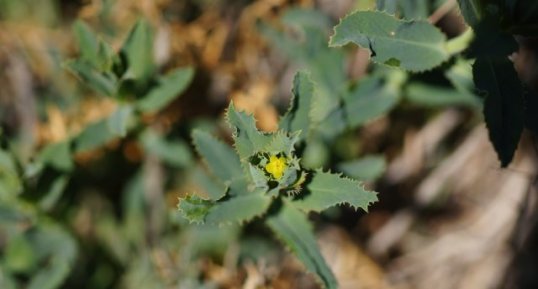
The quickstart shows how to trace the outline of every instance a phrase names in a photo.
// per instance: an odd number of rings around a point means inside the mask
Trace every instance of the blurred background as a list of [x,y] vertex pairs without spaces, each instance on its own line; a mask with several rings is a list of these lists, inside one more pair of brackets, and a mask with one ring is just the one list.
[[[405,19],[423,19],[435,24],[451,39],[467,29],[454,0],[153,0],[0,0],[0,288],[61,288],[319,288],[314,279],[256,220],[245,227],[192,225],[178,216],[177,198],[189,193],[210,191],[211,182],[191,145],[190,130],[200,126],[229,141],[229,129],[221,119],[230,99],[238,108],[254,113],[260,130],[275,131],[279,115],[288,108],[295,71],[308,70],[343,87],[359,87],[372,78],[379,83],[367,90],[357,108],[357,126],[338,135],[319,139],[304,158],[311,166],[341,170],[379,192],[379,202],[373,205],[368,214],[344,207],[312,216],[321,250],[343,289],[380,288],[538,288],[536,185],[536,141],[525,134],[510,168],[501,170],[481,117],[481,100],[473,91],[470,60],[458,56],[430,72],[411,74],[369,62],[369,50],[354,46],[328,48],[328,39],[339,19],[352,11],[378,9]],[[88,81],[70,70],[68,62],[80,56],[86,30],[91,30],[114,51],[120,50],[132,27],[142,19],[150,30],[146,43],[151,46],[155,76],[180,68],[191,67],[194,71],[192,80],[168,105],[136,117],[136,124],[117,134],[108,134],[107,121],[122,116],[122,108],[128,97],[113,98],[104,96],[88,86]]]

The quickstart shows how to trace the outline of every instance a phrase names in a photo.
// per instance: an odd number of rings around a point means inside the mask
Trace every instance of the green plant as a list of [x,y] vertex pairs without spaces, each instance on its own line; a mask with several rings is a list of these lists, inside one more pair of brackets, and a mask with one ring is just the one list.
[[[534,36],[536,32],[536,20],[537,4],[532,1],[496,1],[462,0],[459,3],[464,18],[471,28],[459,36],[449,40],[433,25],[423,20],[401,20],[391,15],[376,11],[357,11],[343,18],[335,28],[330,41],[330,46],[337,47],[352,42],[370,50],[373,61],[412,72],[423,72],[437,67],[455,57],[467,56],[474,60],[472,71],[476,89],[484,98],[484,116],[491,140],[503,167],[507,166],[512,159],[524,127],[535,130],[535,117],[536,107],[533,92],[521,84],[513,64],[507,57],[519,49],[514,35]],[[446,99],[442,90],[430,89],[426,87],[412,87],[409,92],[417,100],[426,99],[420,95],[438,94],[442,99]],[[466,96],[464,102],[472,104]],[[454,85],[459,88],[458,84],[454,78]]]
[[237,111],[231,103],[226,114],[226,119],[233,131],[234,149],[216,139],[208,133],[200,130],[193,131],[193,142],[198,152],[204,159],[209,169],[218,180],[220,192],[211,194],[213,198],[203,198],[196,195],[190,195],[180,200],[179,211],[192,222],[217,224],[244,223],[257,217],[262,219],[302,262],[308,270],[316,274],[327,288],[337,288],[336,281],[320,254],[307,216],[309,212],[320,212],[330,207],[341,204],[348,204],[356,209],[361,208],[366,211],[371,203],[377,200],[376,193],[365,190],[360,182],[320,169],[306,169],[301,166],[301,153],[308,149],[309,132],[313,131],[319,124],[313,120],[317,118],[317,109],[319,105],[314,100],[317,88],[306,72],[299,72],[294,79],[293,96],[289,110],[279,121],[279,131],[272,133],[263,133],[257,130],[253,116]]

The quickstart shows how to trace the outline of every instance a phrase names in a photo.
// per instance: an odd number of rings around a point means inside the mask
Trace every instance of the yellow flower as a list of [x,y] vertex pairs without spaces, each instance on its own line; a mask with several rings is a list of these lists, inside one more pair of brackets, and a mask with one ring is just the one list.
[[282,176],[287,167],[286,161],[286,157],[278,157],[274,155],[270,157],[269,163],[265,166],[265,170],[272,175],[275,179],[279,180]]

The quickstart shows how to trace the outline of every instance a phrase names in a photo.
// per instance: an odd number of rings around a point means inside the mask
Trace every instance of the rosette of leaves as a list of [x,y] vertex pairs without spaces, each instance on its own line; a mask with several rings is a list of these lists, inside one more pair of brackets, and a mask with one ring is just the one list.
[[294,95],[290,109],[281,119],[278,131],[273,133],[260,132],[256,127],[255,119],[250,115],[235,109],[234,105],[230,104],[225,118],[233,131],[233,148],[216,139],[209,133],[199,130],[193,132],[193,143],[215,178],[214,190],[208,199],[194,194],[180,199],[178,207],[181,214],[192,222],[216,224],[244,223],[256,218],[261,218],[275,234],[297,257],[310,272],[314,273],[326,288],[337,288],[337,284],[334,276],[321,255],[310,223],[307,216],[308,212],[319,212],[336,205],[347,204],[356,209],[360,208],[367,211],[369,205],[377,200],[376,192],[364,190],[361,182],[319,169],[309,170],[301,167],[299,151],[295,149],[300,145],[307,147],[306,134],[317,122],[311,122],[311,107],[307,99],[312,96],[311,91],[312,85],[303,85],[309,78],[299,72],[295,78]]

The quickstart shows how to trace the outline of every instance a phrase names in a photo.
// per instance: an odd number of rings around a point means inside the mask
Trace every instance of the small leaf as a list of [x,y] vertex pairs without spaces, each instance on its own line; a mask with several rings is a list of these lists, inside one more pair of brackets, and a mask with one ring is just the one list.
[[456,89],[460,93],[465,95],[470,98],[475,98],[476,104],[481,106],[481,102],[479,100],[477,95],[473,93],[474,87],[472,72],[472,66],[469,60],[458,59],[454,65],[444,72],[445,76]]
[[114,113],[109,117],[107,122],[110,132],[117,136],[122,137],[126,135],[132,120],[133,114],[133,107],[129,105],[120,105]]
[[417,104],[430,107],[436,107],[441,106],[441,107],[453,105],[461,105],[471,107],[480,107],[480,102],[478,98],[471,94],[467,94],[461,93],[457,90],[449,88],[424,84],[425,83],[412,83],[407,86],[406,93],[407,99]]
[[228,188],[221,182],[217,181],[213,176],[208,175],[204,169],[200,166],[196,166],[196,169],[192,170],[190,176],[195,184],[197,184],[205,193],[210,199],[214,201],[219,199],[223,197],[227,191]]
[[239,187],[246,187],[246,184],[243,170],[239,159],[237,155],[230,146],[223,143],[212,136],[208,133],[200,130],[194,130],[192,134],[193,142],[199,154],[203,157],[205,162],[212,173],[228,186]]
[[285,153],[287,157],[291,156],[295,149],[295,145],[299,139],[300,132],[290,133],[286,133],[283,131],[278,131],[280,132],[273,133],[270,142],[260,151],[263,151],[274,155],[280,153]]
[[316,171],[313,175],[311,182],[307,184],[308,193],[300,198],[293,201],[294,205],[298,208],[307,212],[312,211],[320,212],[330,207],[341,204],[346,203],[356,209],[360,207],[365,211],[368,211],[368,206],[372,203],[378,200],[375,192],[365,190],[360,182],[347,178],[343,178],[339,175],[328,173],[329,172]]
[[399,100],[399,92],[388,85],[384,79],[378,76],[373,76],[364,79],[358,84],[356,88],[352,90],[345,96],[344,101],[345,105],[344,108],[349,128],[354,128],[382,115],[387,112],[397,104]]
[[386,164],[384,156],[380,155],[370,155],[354,160],[344,162],[337,165],[338,169],[348,176],[354,178],[366,181],[371,181],[375,180],[381,176],[384,172],[386,168]]
[[232,103],[230,103],[226,116],[227,116],[227,121],[234,131],[233,136],[235,143],[235,147],[241,159],[247,158],[251,156],[269,143],[271,139],[270,137],[263,134],[256,128],[255,120],[252,115],[248,115],[244,112],[236,111]]
[[18,174],[16,166],[15,160],[12,155],[7,152],[0,149],[0,200],[13,199],[22,189],[22,182]]
[[295,8],[291,7],[291,8],[285,10],[284,14],[282,17],[281,22],[289,26],[309,27],[315,28],[323,30],[330,26],[331,22],[327,15],[318,10],[310,9],[305,9]]
[[45,211],[49,211],[53,208],[60,198],[62,194],[67,186],[69,179],[67,176],[59,176],[54,180],[45,196],[39,201],[39,207]]
[[338,286],[336,279],[320,253],[311,225],[308,220],[306,215],[289,203],[284,202],[279,211],[275,214],[268,217],[266,223],[278,237],[303,264],[307,270],[316,275],[321,281],[325,288],[330,289],[336,289]]
[[289,108],[286,114],[280,121],[280,128],[289,131],[301,131],[300,139],[307,139],[310,132],[311,121],[309,116],[312,105],[314,90],[314,85],[308,73],[303,71],[300,71],[295,75],[293,85],[292,95]]
[[61,141],[63,142],[53,143],[48,145],[42,150],[37,158],[40,161],[60,171],[67,172],[71,171],[73,169],[74,165],[71,154],[70,145],[70,141]]
[[520,139],[524,124],[523,95],[523,89],[512,62],[507,58],[496,58],[483,57],[476,59],[473,68],[473,73],[474,79],[477,89],[486,93],[484,104],[484,115],[490,138],[501,162],[501,167],[506,167],[511,161]]
[[16,273],[20,273],[27,272],[35,268],[37,259],[37,255],[33,247],[24,234],[18,233],[7,242],[3,258],[3,265],[10,271]]
[[88,125],[84,129],[74,140],[75,146],[75,152],[78,153],[84,151],[89,151],[97,148],[111,141],[116,138],[116,135],[111,132],[109,128],[107,118]]
[[111,74],[102,73],[95,68],[94,68],[89,64],[83,61],[73,60],[65,63],[66,68],[79,77],[81,81],[89,86],[93,89],[102,94],[108,96],[112,96],[116,94],[117,88],[117,82],[114,76]]
[[78,42],[78,46],[80,51],[80,57],[84,60],[91,64],[95,67],[97,67],[99,62],[99,41],[94,33],[87,24],[80,20],[74,22],[73,28]]
[[379,63],[400,67],[406,70],[417,72],[432,69],[448,59],[449,55],[446,49],[446,36],[431,24],[423,20],[404,21],[382,12],[372,11],[358,11],[345,17],[335,28],[335,32],[330,41],[331,47],[342,46],[350,42],[371,50],[372,60]]
[[139,20],[131,30],[120,52],[126,56],[129,76],[135,79],[144,80],[148,78],[154,70],[153,51],[153,35],[149,24],[144,20]]
[[272,199],[261,190],[245,194],[239,194],[215,202],[202,199],[196,196],[188,196],[180,201],[178,207],[183,216],[193,222],[199,223],[218,224],[243,223],[263,214],[268,208]]
[[169,104],[186,89],[191,82],[194,74],[194,69],[190,68],[180,68],[159,80],[159,85],[150,91],[149,94],[137,102],[137,107],[142,111],[148,113],[152,113],[162,109]]
[[459,3],[461,13],[468,24],[473,27],[477,25],[480,21],[483,15],[482,5],[480,0],[458,0],[458,5]]
[[168,140],[159,135],[158,133],[148,128],[141,136],[141,140],[145,150],[154,154],[167,163],[177,167],[187,167],[193,163],[193,157],[191,151],[188,145],[182,139],[174,140]]

